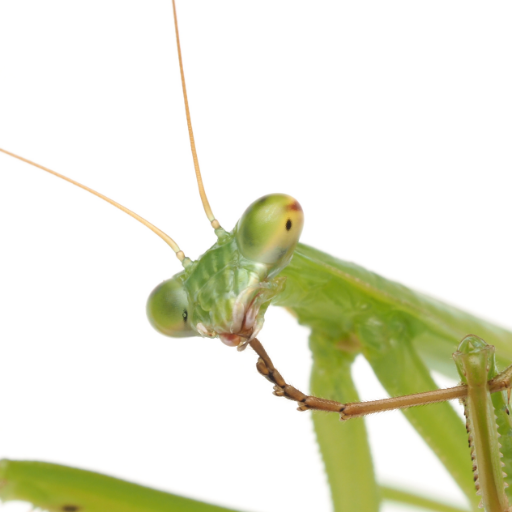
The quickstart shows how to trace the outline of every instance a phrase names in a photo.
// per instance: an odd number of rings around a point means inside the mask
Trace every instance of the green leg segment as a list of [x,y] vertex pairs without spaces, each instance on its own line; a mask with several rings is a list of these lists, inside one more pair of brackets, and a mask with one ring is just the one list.
[[467,512],[467,509],[462,508],[438,502],[429,498],[420,496],[404,491],[388,487],[381,487],[383,499],[413,506],[424,510],[428,510],[438,512]]
[[[363,353],[368,360],[380,382],[391,396],[398,396],[416,393],[437,388],[428,369],[418,355],[411,342],[414,336],[414,332],[409,332],[407,323],[398,312],[387,318],[369,318],[358,326],[358,336],[363,346]],[[413,407],[402,412],[438,457],[468,498],[476,511],[480,500],[476,495],[471,466],[471,462],[466,430],[463,422],[447,402],[423,407]]]
[[[373,512],[379,510],[380,494],[375,477],[365,425],[362,419],[345,422],[340,422],[339,415],[319,412],[313,412],[313,419],[318,441],[325,465],[332,495],[335,512]],[[313,333],[310,340],[313,357],[313,365],[311,379],[311,391],[312,395],[344,402],[360,401],[351,376],[350,367],[355,356],[343,352],[329,339],[325,339],[321,335]]]
[[[43,462],[2,460],[0,464],[0,499],[4,501],[16,500],[29,502],[38,509],[50,512],[171,512],[235,512],[234,510],[212,505],[123,481],[93,472]],[[466,512],[462,509],[447,505],[404,491],[383,487],[381,491],[384,499],[410,505],[435,512]]]
[[4,501],[16,500],[29,502],[36,508],[50,512],[219,512],[234,512],[233,510],[208,504],[160,491],[92,472],[43,462],[1,460],[0,465],[0,499]]

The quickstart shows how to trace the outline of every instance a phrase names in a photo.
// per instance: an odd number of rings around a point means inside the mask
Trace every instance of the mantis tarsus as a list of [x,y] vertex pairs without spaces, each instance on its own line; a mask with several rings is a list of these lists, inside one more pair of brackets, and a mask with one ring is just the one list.
[[[230,227],[251,200],[270,191],[285,191],[300,199],[306,212],[305,242],[499,321],[510,323],[507,296],[510,246],[506,236],[510,214],[503,177],[510,168],[510,74],[506,72],[509,12],[446,11],[446,6],[428,5],[419,13],[403,3],[339,11],[335,3],[312,7],[306,3],[207,4],[187,2],[179,11],[196,134],[207,186],[218,217]],[[143,313],[145,298],[154,283],[170,275],[173,262],[157,240],[84,195],[17,166],[2,187],[3,217],[18,234],[5,234],[10,249],[3,265],[10,279],[15,271],[12,291],[3,277],[3,339],[21,354],[4,354],[4,360],[31,365],[3,371],[4,410],[17,411],[8,422],[23,436],[18,450],[6,423],[7,456],[56,460],[109,472],[205,499],[258,510],[309,507],[307,499],[320,508],[319,493],[282,494],[287,484],[258,468],[259,486],[269,490],[262,497],[247,478],[248,466],[267,465],[256,440],[275,436],[274,424],[289,432],[307,429],[310,421],[271,397],[253,369],[254,359],[240,356],[214,343],[166,341],[149,333]],[[76,13],[67,4],[24,4],[23,14],[5,10],[0,19],[17,30],[12,35],[2,26],[4,61],[2,85],[2,139],[6,146],[93,185],[165,227],[193,256],[202,252],[210,232],[197,201],[186,138],[168,4],[100,6]],[[297,353],[293,322],[290,318],[280,331],[267,320],[264,343],[294,384],[307,389],[307,352],[301,368]],[[264,443],[284,468],[296,457],[299,444],[303,466],[294,478],[323,481],[306,457],[304,441],[294,441],[286,435]],[[27,288],[19,283],[33,283],[36,300],[27,326]],[[193,449],[178,459],[175,446],[184,444],[194,424]],[[147,429],[160,431],[165,448],[148,447]],[[240,474],[219,470],[219,460],[233,456],[228,465],[243,469]],[[122,442],[113,416],[119,416],[128,441]],[[73,390],[70,398],[59,400],[63,381]],[[57,437],[53,444],[42,430],[46,421]],[[113,457],[103,468],[95,465],[100,454]],[[234,497],[236,487],[249,498],[245,505]],[[128,430],[134,416],[145,418],[141,426]],[[399,420],[396,414],[377,419],[395,425]],[[135,414],[133,403],[154,400]],[[207,390],[208,396],[197,412],[191,410]],[[90,441],[86,456],[74,452]],[[180,478],[185,473],[195,477],[190,484]],[[421,478],[435,490],[430,474]],[[256,387],[252,395],[247,388],[250,378]],[[212,433],[215,417],[221,432]],[[25,382],[30,386],[25,396],[20,388]],[[140,319],[140,332],[131,322]],[[144,243],[143,254],[133,252]],[[212,473],[223,474],[218,483]]]

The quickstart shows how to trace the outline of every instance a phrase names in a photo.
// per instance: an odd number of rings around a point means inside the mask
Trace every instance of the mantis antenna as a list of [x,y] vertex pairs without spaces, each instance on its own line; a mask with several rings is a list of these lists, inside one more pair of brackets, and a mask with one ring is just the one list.
[[204,187],[200,170],[193,132],[189,107],[184,73],[179,33],[175,0],[173,0],[173,12],[176,38],[179,62],[183,94],[185,106],[187,123],[188,127],[190,143],[193,159],[196,177],[200,195],[204,210],[212,226],[215,230],[221,228],[220,224],[214,215],[209,204]]
[[186,266],[190,261],[172,238],[148,221],[139,215],[115,201],[100,193],[78,182],[30,160],[0,148],[0,151],[10,156],[47,172],[72,184],[87,191],[111,204],[134,218],[150,229],[167,243],[173,250],[176,254],[177,258]]

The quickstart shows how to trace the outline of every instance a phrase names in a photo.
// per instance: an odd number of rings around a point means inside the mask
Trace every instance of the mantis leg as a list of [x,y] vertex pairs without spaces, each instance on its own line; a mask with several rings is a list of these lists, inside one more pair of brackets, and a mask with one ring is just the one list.
[[[5,501],[22,501],[29,502],[39,510],[51,512],[224,512],[237,512],[230,509],[167,493],[114,478],[109,476],[60,465],[43,462],[2,460],[0,464],[0,500]],[[395,502],[419,507],[437,512],[465,512],[462,509],[443,504],[433,500],[383,486],[381,490],[384,497]]]
[[[396,314],[388,321],[366,317],[365,322],[358,325],[358,337],[363,347],[363,351],[380,381],[391,396],[412,395],[427,396],[426,404],[437,401],[431,397],[437,393],[420,393],[426,389],[434,390],[436,386],[427,368],[412,345],[406,322]],[[306,395],[288,384],[274,367],[260,343],[254,339],[251,345],[260,356],[257,367],[259,371],[275,384],[275,394],[300,402],[299,410],[314,409],[341,413],[342,417],[350,402],[359,400],[350,376],[350,365],[355,356],[339,349],[333,339],[326,341],[321,336],[313,332],[310,344],[313,352],[312,391],[315,395],[325,396],[338,401],[320,399]],[[404,414],[444,464],[476,509],[477,503],[467,448],[466,436],[464,424],[449,404],[441,403],[434,408],[428,407],[405,409]],[[367,456],[362,447],[367,435],[363,425],[349,428],[356,430],[349,433],[344,429],[336,428],[337,418],[333,415],[315,415],[314,420],[333,494],[336,510],[343,510],[347,495],[334,496],[347,483],[343,468],[336,467],[339,461],[355,457],[350,452],[358,443],[361,454],[357,456],[362,466],[366,465],[366,456],[370,462],[369,450]],[[368,479],[359,476],[348,487],[348,491],[372,497],[372,493],[367,489]],[[443,400],[464,396],[464,387],[458,387],[453,395],[443,398],[443,392],[438,393]],[[422,402],[413,397],[402,405],[408,407]],[[354,466],[348,464],[346,469],[349,477],[355,475]],[[341,482],[334,483],[331,479],[340,477]],[[369,461],[370,474],[373,480],[373,469]],[[339,435],[340,439],[335,441],[330,437]],[[334,456],[334,447],[340,452]],[[353,442],[346,441],[351,438],[358,440]],[[368,408],[368,404],[363,404],[363,408]],[[367,410],[366,414],[376,411]],[[362,414],[356,411],[356,416]]]
[[259,356],[257,364],[257,371],[274,384],[274,395],[298,402],[299,406],[298,411],[305,411],[310,409],[328,412],[337,412],[342,414],[345,407],[345,404],[333,400],[329,400],[305,394],[293,386],[286,383],[280,372],[276,369],[267,353],[259,340],[255,338],[249,342],[250,345]]
[[[472,459],[475,484],[482,499],[482,504],[487,512],[501,512],[511,510],[506,490],[508,484],[504,479],[510,466],[510,428],[501,439],[499,433],[500,417],[510,427],[509,411],[505,403],[505,410],[499,408],[499,400],[493,400],[491,392],[494,385],[505,384],[510,391],[510,367],[501,374],[496,377],[495,348],[476,336],[471,335],[464,338],[453,356],[462,381],[468,385],[468,396],[463,400]],[[496,393],[498,399],[503,397],[503,393]]]
[[[340,414],[340,420],[344,421],[376,413],[408,408],[415,406],[432,404],[457,399],[464,399],[467,395],[467,386],[463,385],[442,389],[365,402],[351,402],[343,403],[314,396],[307,395],[285,381],[280,372],[276,369],[266,351],[258,340],[254,339],[249,343],[256,353],[260,356],[257,363],[257,371],[274,384],[274,395],[295,401],[299,404],[298,411],[314,410],[328,412],[336,412]],[[490,391],[493,393],[502,389],[503,383],[497,383],[497,388]]]
[[[512,417],[509,408],[511,395],[512,377],[512,365],[496,376],[489,384],[489,389],[492,394],[492,400],[497,419],[498,431],[500,435],[501,452],[504,454],[504,470],[506,474],[505,481],[508,485],[506,492],[511,502],[512,500]],[[493,373],[497,373],[496,366]]]
[[[365,425],[362,419],[340,425],[337,415],[315,414],[313,420],[330,485],[335,512],[351,512],[357,510],[370,512],[379,510],[380,494],[375,478]],[[310,339],[313,352],[313,365],[311,379],[311,388],[314,395],[327,396],[337,400],[327,400],[306,395],[287,383],[276,369],[258,340],[252,340],[250,344],[260,357],[257,365],[258,371],[275,384],[275,394],[299,402],[299,410],[314,409],[339,413],[344,406],[343,402],[358,401],[358,396],[350,374],[350,367],[356,355],[345,353],[336,348],[335,344],[314,332]]]
[[[317,413],[312,418],[329,480],[335,511],[379,510],[380,493],[376,483],[365,423],[360,419],[340,424],[337,415]],[[334,342],[314,330],[310,337],[310,346],[312,350],[313,362],[311,377],[311,390],[315,395],[324,396],[342,402],[358,401],[359,398],[351,376],[351,365],[356,356],[339,350]]]
[[[345,403],[308,396],[288,384],[275,367],[258,340],[250,344],[260,356],[257,367],[260,372],[274,383],[274,394],[299,402],[299,410],[314,409],[329,412],[338,412],[343,420],[382,411],[428,404],[458,398],[465,404],[466,417],[473,463],[474,479],[486,509],[490,512],[510,511],[507,498],[510,478],[512,474],[512,422],[508,405],[510,401],[512,377],[512,365],[498,375],[494,357],[494,348],[475,336],[467,336],[461,343],[458,350],[453,356],[456,362],[464,384],[447,389],[430,391],[370,402]],[[386,351],[415,369],[415,378],[425,384],[429,376],[410,344],[384,344],[374,336],[380,342],[366,351],[381,377],[385,376],[388,388],[394,388],[401,384],[401,373],[394,377],[385,375]],[[321,361],[313,374],[313,384],[317,378],[322,382],[326,375],[335,375],[336,387],[340,382],[345,391],[349,389],[346,377],[350,372],[351,358],[336,348],[334,343],[322,344],[322,338],[314,335],[315,361]],[[443,436],[452,442],[451,431],[444,431],[442,436],[437,435],[437,424],[429,429],[429,444],[443,450]],[[327,434],[322,431],[324,417],[314,416],[320,440],[329,439],[337,430],[327,429]],[[450,410],[437,409],[436,417],[443,420],[441,427],[445,426],[452,416]],[[417,415],[408,410],[412,424],[428,421],[428,416]],[[325,396],[333,396],[333,390],[325,389],[324,382],[316,392]],[[330,444],[325,456],[327,467],[331,450],[336,443]],[[415,381],[411,376],[409,384]],[[469,457],[465,459],[468,468]],[[420,414],[427,409],[419,409]],[[375,355],[376,351],[382,359]],[[336,486],[338,482],[330,482]],[[338,487],[334,487],[334,495]]]
[[213,505],[149,488],[108,476],[84,470],[43,462],[1,460],[0,465],[0,500],[5,501],[17,500],[28,502],[39,509],[50,512],[216,512],[236,512],[231,509]]
[[[363,347],[363,352],[381,383],[391,396],[417,393],[437,387],[428,369],[419,356],[412,342],[416,333],[410,328],[406,318],[396,311],[388,317],[366,317],[356,325],[357,335]],[[478,505],[474,489],[474,485],[469,458],[465,426],[452,407],[447,403],[442,403],[435,406],[406,409],[402,412],[443,463],[476,509]]]

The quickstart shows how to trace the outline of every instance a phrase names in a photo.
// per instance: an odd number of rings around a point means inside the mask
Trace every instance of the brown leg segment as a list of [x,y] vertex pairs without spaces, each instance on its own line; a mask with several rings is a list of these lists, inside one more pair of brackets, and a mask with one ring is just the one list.
[[[441,389],[405,396],[365,402],[343,404],[339,402],[328,400],[306,395],[287,383],[276,368],[258,339],[254,339],[248,342],[259,357],[256,367],[258,372],[274,384],[274,395],[295,401],[299,404],[298,411],[315,410],[339,413],[342,421],[375,413],[456,399],[464,399],[467,395],[467,385],[461,385],[446,389]],[[510,398],[510,394],[512,378],[512,365],[488,382],[490,393],[507,390]]]
[[270,358],[261,344],[258,339],[252,339],[249,343],[253,350],[258,354],[259,358],[256,365],[258,372],[274,384],[274,395],[296,401],[299,405],[298,410],[303,411],[311,409],[332,412],[337,412],[341,414],[343,419],[343,411],[346,405],[335,401],[328,400],[306,395],[294,387],[286,383],[284,379],[279,372],[274,366]]

